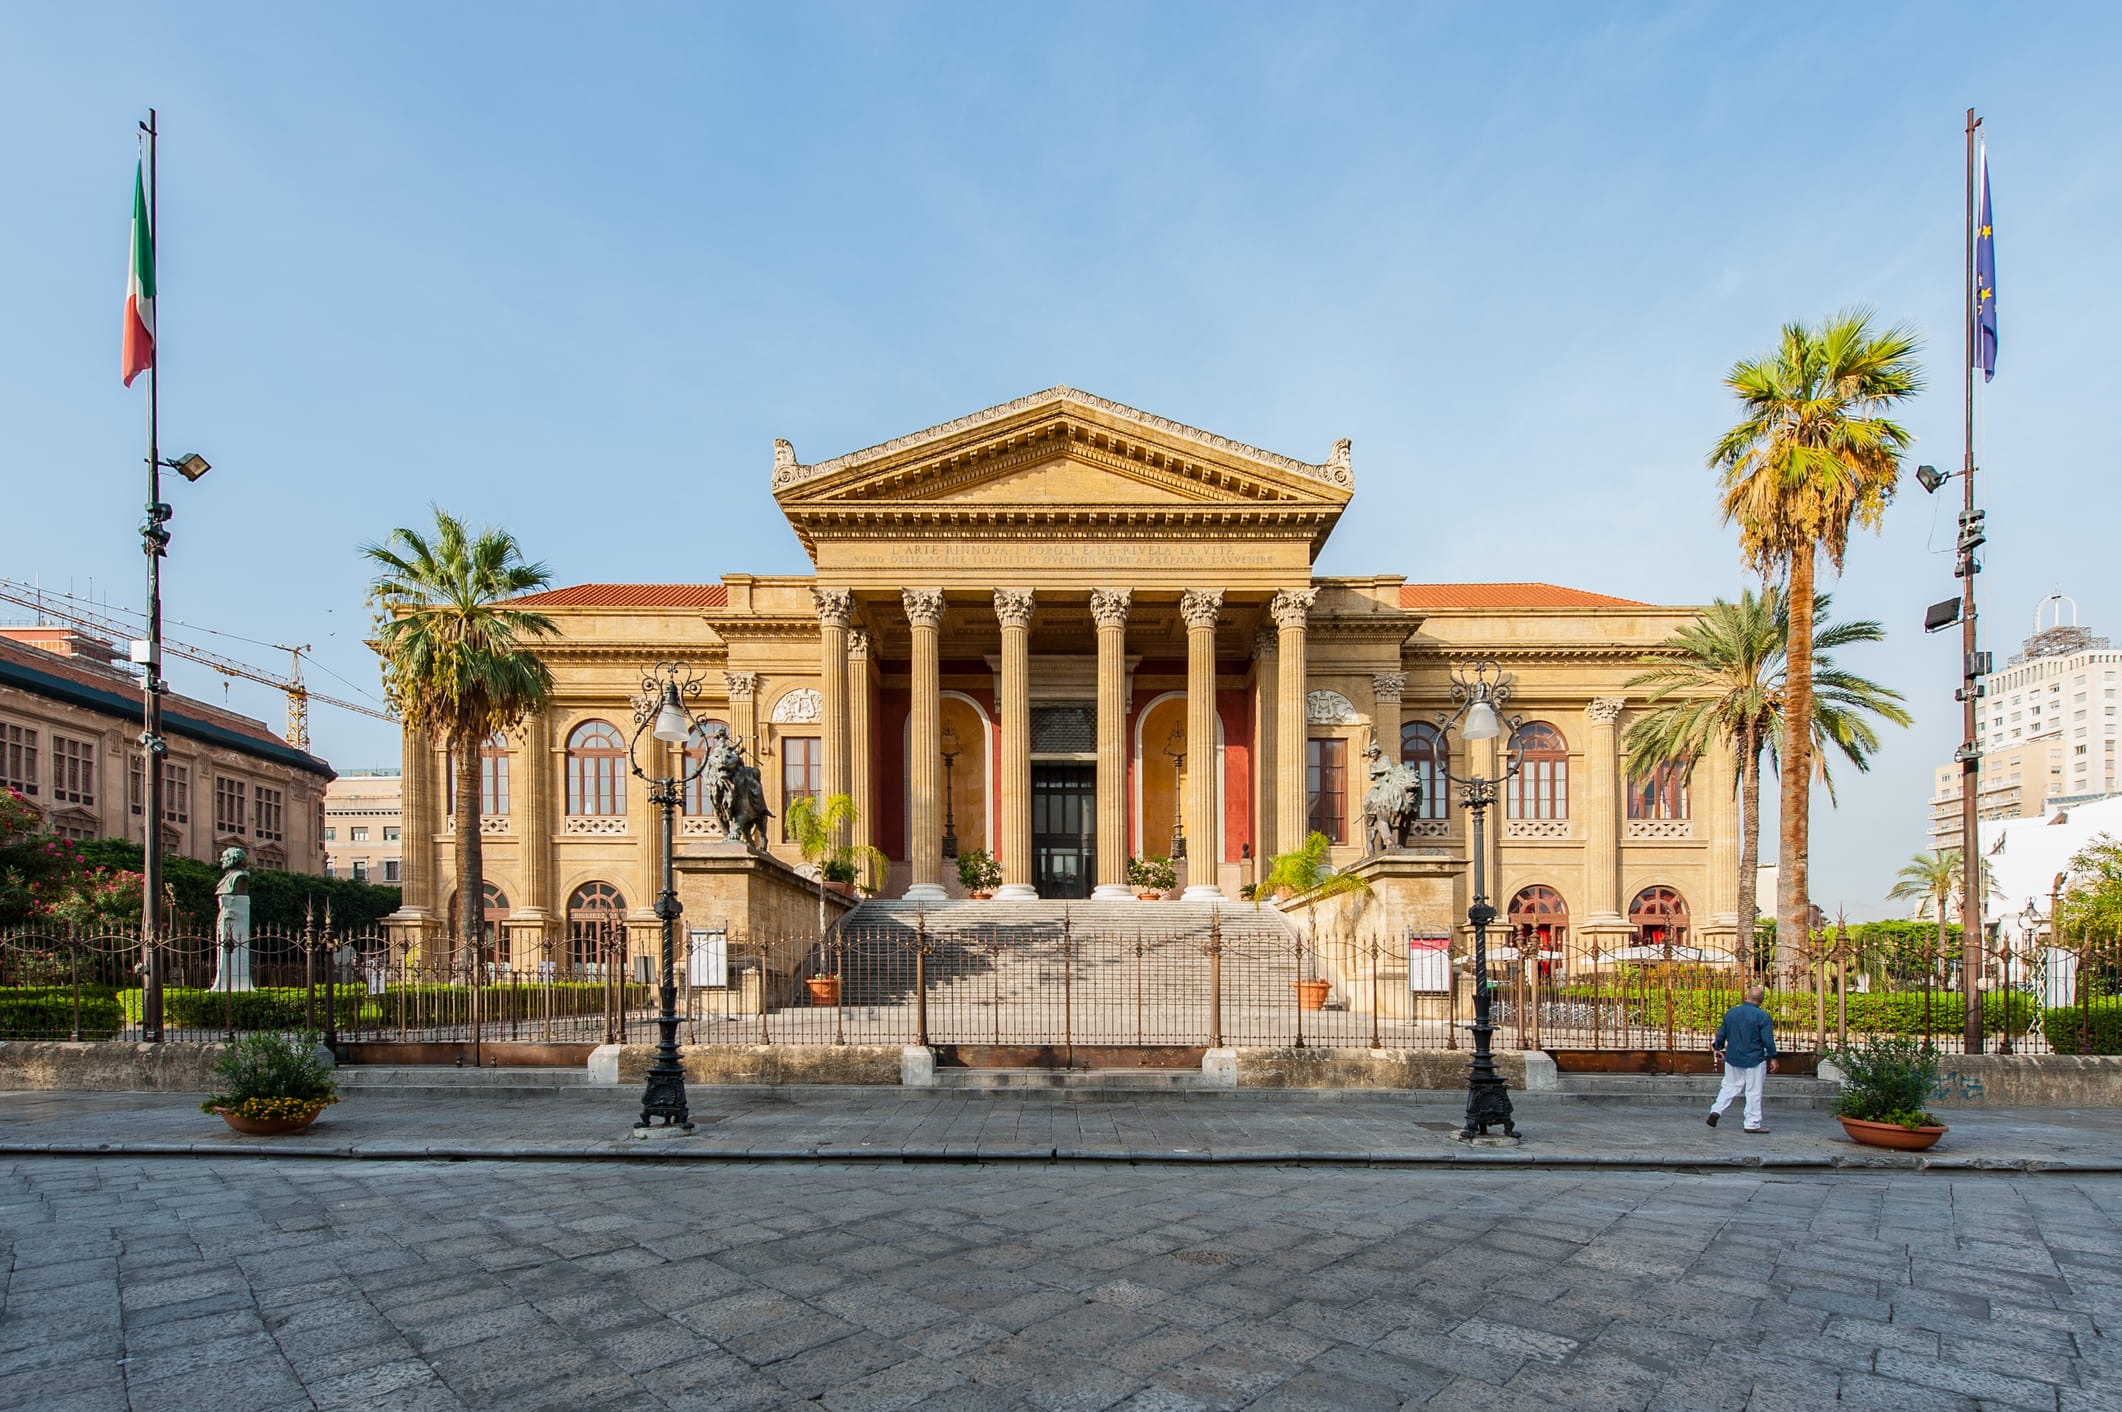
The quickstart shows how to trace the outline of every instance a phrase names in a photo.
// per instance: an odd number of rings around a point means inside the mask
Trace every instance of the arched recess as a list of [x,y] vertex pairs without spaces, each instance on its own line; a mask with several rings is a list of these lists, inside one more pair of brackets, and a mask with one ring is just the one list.
[[1683,897],[1674,888],[1652,885],[1639,891],[1630,904],[1628,920],[1636,930],[1636,944],[1643,946],[1687,945],[1689,924],[1689,909]]
[[1559,969],[1564,957],[1569,920],[1568,904],[1558,891],[1545,885],[1535,884],[1521,888],[1511,899],[1506,913],[1513,939],[1512,944],[1522,958],[1529,956],[1537,958],[1543,979]]
[[592,881],[576,887],[567,901],[567,919],[571,963],[578,968],[598,968],[622,955],[626,937],[624,897],[614,885],[601,881]]
[[[1186,721],[1186,692],[1173,690],[1154,697],[1136,713],[1133,736],[1131,819],[1132,850],[1135,856],[1163,856],[1169,853],[1173,823],[1183,817],[1184,802],[1177,794],[1177,769],[1165,750],[1175,723],[1183,734]],[[1219,824],[1226,816],[1225,738],[1221,712],[1217,711],[1215,744],[1216,814]],[[1193,766],[1191,746],[1187,747],[1189,771]],[[1188,851],[1191,858],[1194,840],[1188,839]]]
[[[959,749],[949,772],[950,807],[939,810],[938,821],[952,820],[960,853],[979,847],[999,857],[998,819],[994,805],[996,741],[996,724],[976,699],[955,689],[939,690],[939,736],[947,726],[955,733]],[[901,780],[902,817],[905,821],[905,837],[912,840],[911,773],[910,767]],[[910,716],[902,732],[903,759],[911,762],[912,752]],[[943,861],[946,881],[955,880],[955,864],[948,857]],[[938,761],[939,787],[943,782],[943,767]]]
[[[510,959],[508,933],[503,925],[511,914],[511,904],[505,892],[494,882],[488,881],[482,885],[482,958],[505,967]],[[458,915],[460,892],[453,887],[449,898],[447,916],[453,931]]]

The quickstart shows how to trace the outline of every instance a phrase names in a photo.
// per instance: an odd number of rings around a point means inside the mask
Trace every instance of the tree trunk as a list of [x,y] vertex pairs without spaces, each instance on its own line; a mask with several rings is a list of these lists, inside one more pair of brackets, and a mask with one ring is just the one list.
[[467,984],[475,976],[481,948],[484,906],[483,856],[481,826],[481,753],[485,737],[461,733],[451,742],[455,782],[455,862],[458,904],[455,922],[467,970]]
[[1810,938],[1809,857],[1809,794],[1813,764],[1812,720],[1814,712],[1813,641],[1815,614],[1815,545],[1801,544],[1792,556],[1789,573],[1789,619],[1781,749],[1779,759],[1780,791],[1778,909],[1778,944],[1780,955],[1800,955]]
[[1741,775],[1742,831],[1740,842],[1738,912],[1740,925],[1736,958],[1743,982],[1750,979],[1749,962],[1754,941],[1758,908],[1757,884],[1760,849],[1760,758],[1763,747],[1759,725],[1751,725],[1745,729],[1739,742]]

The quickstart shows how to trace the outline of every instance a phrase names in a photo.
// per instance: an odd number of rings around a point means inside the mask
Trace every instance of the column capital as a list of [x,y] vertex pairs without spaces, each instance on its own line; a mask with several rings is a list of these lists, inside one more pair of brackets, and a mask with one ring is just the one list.
[[871,635],[867,629],[856,627],[850,629],[848,635],[848,653],[851,658],[865,659],[870,655],[871,645]]
[[1382,702],[1400,703],[1403,698],[1406,681],[1404,673],[1379,673],[1372,676],[1373,693],[1376,699]]
[[1093,589],[1091,595],[1090,610],[1096,626],[1100,628],[1123,628],[1126,624],[1131,606],[1132,589],[1123,588],[1119,589]]
[[732,701],[748,701],[754,698],[757,686],[758,673],[749,671],[725,671],[724,675],[727,692]]
[[1219,621],[1225,594],[1223,589],[1189,589],[1183,593],[1180,605],[1180,611],[1189,629],[1214,628]]
[[850,626],[853,603],[851,590],[843,588],[814,588],[810,592],[821,625],[844,628]]
[[1591,722],[1596,724],[1613,725],[1626,705],[1626,697],[1597,697],[1591,699],[1587,706],[1587,714]]
[[944,594],[940,588],[904,588],[901,593],[903,608],[911,624],[917,627],[940,628],[944,607]]
[[1311,608],[1316,600],[1318,589],[1307,587],[1300,589],[1285,589],[1278,592],[1270,604],[1270,612],[1279,628],[1304,628]]
[[1002,626],[1006,628],[1028,628],[1035,606],[1035,590],[1027,588],[1020,589],[998,588],[993,591],[993,602],[996,614]]
[[1263,624],[1255,632],[1252,645],[1254,658],[1262,660],[1273,659],[1279,654],[1279,633],[1271,626]]

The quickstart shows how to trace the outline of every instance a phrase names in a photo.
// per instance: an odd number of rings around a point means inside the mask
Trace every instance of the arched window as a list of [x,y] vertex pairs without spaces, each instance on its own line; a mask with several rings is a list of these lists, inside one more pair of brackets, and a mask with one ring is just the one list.
[[625,779],[627,771],[625,741],[616,728],[607,721],[593,720],[582,722],[569,736],[567,746],[566,813],[578,816],[623,816],[626,811]]
[[1544,722],[1531,722],[1520,727],[1511,737],[1510,752],[1521,768],[1511,779],[1507,802],[1507,818],[1528,820],[1563,820],[1569,818],[1568,759],[1566,742],[1558,729]]
[[1533,885],[1522,889],[1512,897],[1507,910],[1507,917],[1512,929],[1513,941],[1522,959],[1529,955],[1538,959],[1541,977],[1551,977],[1562,957],[1568,926],[1567,904],[1558,892],[1544,885]]
[[1680,761],[1664,761],[1650,768],[1646,773],[1631,776],[1628,782],[1627,818],[1637,820],[1683,820],[1689,817],[1687,765]]
[[1414,767],[1421,787],[1418,815],[1419,819],[1442,819],[1448,816],[1449,796],[1446,772],[1449,762],[1447,741],[1435,726],[1420,722],[1408,722],[1401,727],[1401,761]]
[[[493,882],[486,882],[482,889],[482,943],[489,959],[504,965],[509,961],[506,931],[501,925],[510,913],[510,900]],[[453,890],[449,900],[448,920],[453,930],[457,921],[460,893]]]
[[622,895],[612,885],[602,882],[591,882],[578,887],[569,899],[567,914],[572,960],[576,966],[593,966],[616,959],[625,937],[624,916],[626,905]]
[[1686,945],[1689,915],[1687,905],[1677,892],[1668,887],[1654,886],[1640,891],[1630,905],[1629,920],[1636,930],[1637,944],[1645,946]]
[[[509,811],[509,753],[506,735],[497,732],[487,738],[481,750],[481,812],[484,817],[505,816]],[[456,774],[454,758],[450,757],[447,765],[446,812],[454,819],[456,805]]]
[[[702,768],[710,739],[717,730],[728,731],[726,722],[711,719],[695,725],[692,729],[685,753],[685,771],[689,775]],[[705,775],[703,773],[688,780],[685,788],[684,811],[688,816],[706,816],[712,812],[707,796]]]

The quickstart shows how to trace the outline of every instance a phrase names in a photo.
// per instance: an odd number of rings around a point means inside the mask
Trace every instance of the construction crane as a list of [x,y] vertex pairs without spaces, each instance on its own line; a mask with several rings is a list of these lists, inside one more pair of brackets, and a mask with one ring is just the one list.
[[[303,680],[301,657],[311,646],[288,647],[275,644],[275,649],[291,654],[290,673],[284,677],[164,635],[162,648],[170,654],[211,668],[225,676],[250,680],[282,690],[287,697],[285,741],[298,749],[308,749],[308,706],[313,701],[395,723],[398,718],[386,711],[308,690]],[[139,628],[100,612],[98,606],[75,597],[0,577],[0,600],[32,609],[44,617],[55,618],[96,633],[115,644],[131,642]]]

